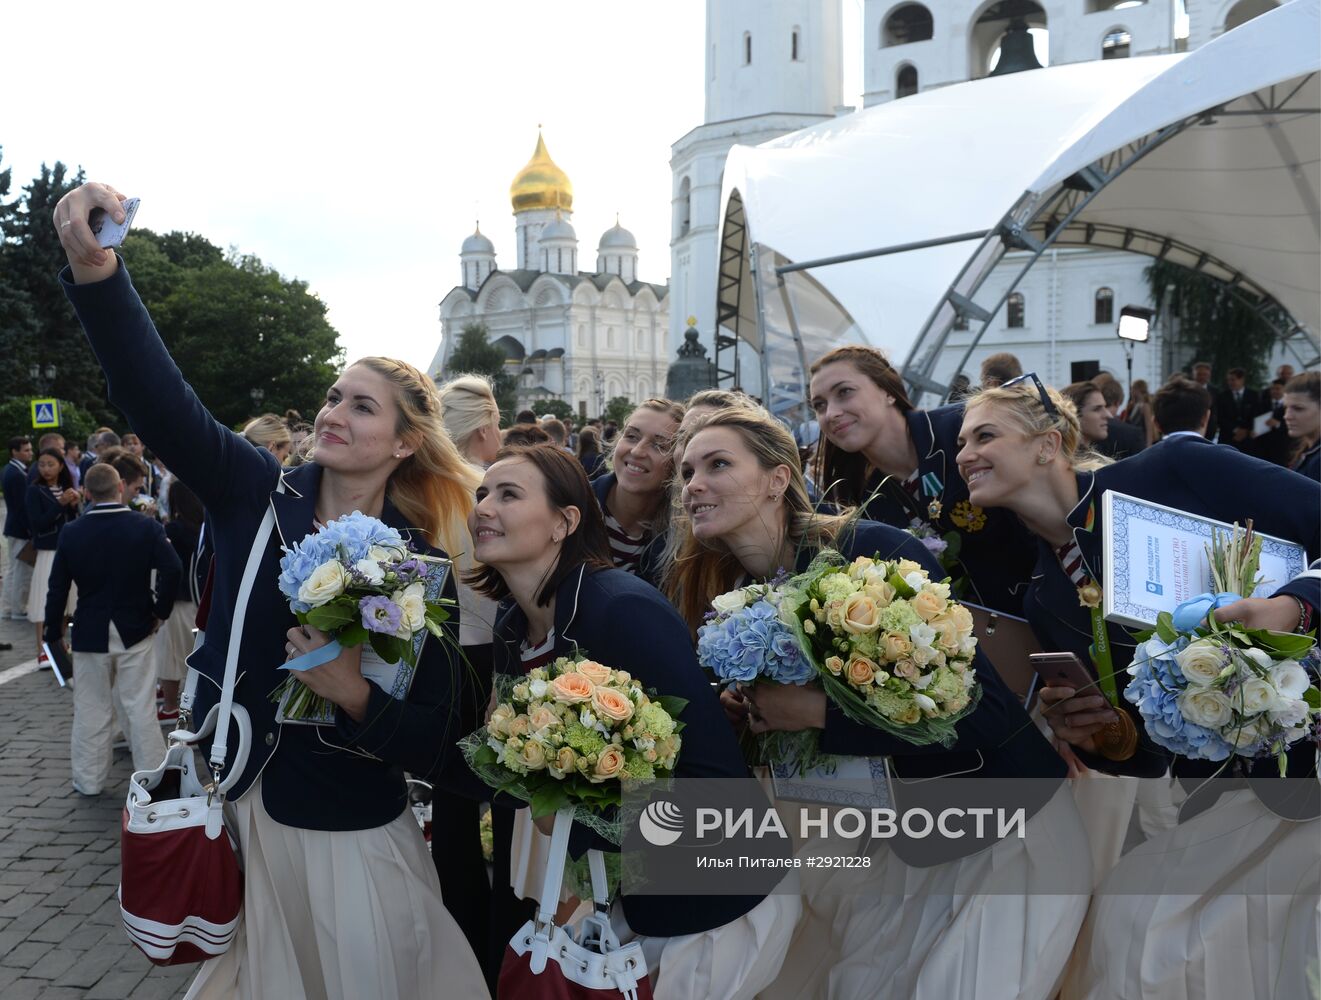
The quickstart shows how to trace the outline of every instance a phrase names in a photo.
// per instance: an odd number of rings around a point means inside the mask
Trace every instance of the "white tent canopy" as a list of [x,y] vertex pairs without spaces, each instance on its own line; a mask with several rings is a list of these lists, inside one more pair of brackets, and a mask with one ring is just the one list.
[[[958,309],[984,323],[1001,303],[977,299],[982,280],[1008,248],[1038,251],[1049,244],[1131,249],[1199,268],[1227,281],[1253,301],[1274,301],[1287,310],[1309,340],[1321,326],[1321,77],[1321,0],[1293,0],[1188,54],[1079,63],[981,80],[926,92],[840,118],[757,146],[731,149],[724,176],[718,316],[726,332],[761,352],[763,373],[791,393],[801,384],[803,362],[846,339],[871,343],[902,359],[911,382],[935,388],[955,372],[959,359],[942,350]],[[777,273],[787,265],[922,243],[937,245]]]

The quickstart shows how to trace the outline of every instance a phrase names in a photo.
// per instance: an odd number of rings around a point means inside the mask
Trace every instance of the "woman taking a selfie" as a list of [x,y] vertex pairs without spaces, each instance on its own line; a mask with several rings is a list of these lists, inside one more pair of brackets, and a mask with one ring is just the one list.
[[[674,777],[747,778],[747,770],[718,701],[697,664],[684,622],[654,588],[613,566],[604,524],[582,467],[575,457],[556,447],[506,448],[485,474],[469,524],[481,569],[472,580],[491,599],[513,601],[496,625],[497,670],[514,676],[580,650],[603,665],[628,671],[646,687],[688,701],[679,718],[686,725]],[[641,939],[658,998],[751,998],[776,978],[798,913],[797,895],[738,896],[624,895],[611,917],[622,942]]]
[[[974,666],[982,691],[980,704],[958,724],[954,745],[919,745],[853,721],[816,685],[794,686],[759,681],[742,695],[729,689],[723,699],[732,718],[747,716],[753,732],[819,730],[822,752],[847,756],[888,758],[895,807],[909,803],[907,785],[940,799],[943,778],[955,778],[947,805],[968,806],[978,778],[1026,778],[1018,787],[1027,819],[1025,837],[919,841],[897,837],[877,855],[878,867],[846,891],[807,892],[808,917],[829,927],[802,930],[774,995],[846,997],[1046,997],[1063,968],[1086,907],[1085,882],[1055,881],[1049,894],[1027,891],[1048,870],[1068,872],[1072,852],[1087,848],[1064,778],[1065,766],[980,652]],[[779,571],[802,572],[823,548],[835,548],[848,562],[859,556],[909,559],[938,581],[945,575],[923,544],[902,530],[873,522],[816,514],[808,500],[795,442],[786,428],[763,411],[737,407],[714,413],[684,432],[676,444],[685,517],[675,526],[683,540],[668,592],[694,633],[716,597],[743,583],[772,579]],[[985,785],[995,799],[1007,805],[1005,786]]]
[[[70,263],[60,278],[106,375],[110,398],[150,446],[203,501],[214,529],[215,577],[205,644],[189,658],[200,676],[193,716],[200,720],[217,700],[230,643],[241,643],[241,672],[233,699],[251,717],[253,745],[225,809],[238,838],[245,879],[244,906],[237,937],[228,951],[203,965],[189,997],[280,997],[287,1000],[397,996],[463,998],[488,995],[474,956],[441,902],[436,873],[408,804],[403,769],[425,777],[436,770],[457,734],[451,724],[451,694],[459,667],[453,646],[428,638],[407,700],[397,700],[362,675],[360,645],[298,675],[306,686],[336,706],[333,725],[279,724],[270,694],[285,676],[280,664],[327,643],[326,634],[299,625],[277,585],[282,549],[355,510],[400,529],[424,555],[459,550],[475,477],[442,430],[434,383],[408,364],[368,357],[348,367],[330,388],[315,421],[315,460],[284,474],[272,452],[254,447],[211,417],[170,358],[116,253],[99,248],[87,222],[96,207],[120,221],[122,196],[104,184],[86,184],[63,196],[53,219]],[[253,584],[242,634],[231,634],[241,579],[252,544],[269,509],[277,520]]]

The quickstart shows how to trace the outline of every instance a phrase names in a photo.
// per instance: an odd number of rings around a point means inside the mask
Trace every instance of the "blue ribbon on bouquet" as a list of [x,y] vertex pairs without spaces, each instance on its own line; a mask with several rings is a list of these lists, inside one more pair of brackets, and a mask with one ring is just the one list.
[[336,640],[332,640],[327,644],[284,663],[278,669],[298,671],[304,671],[322,665],[338,656],[342,650],[340,645]]
[[1210,613],[1214,610],[1242,599],[1240,595],[1231,592],[1211,593],[1207,592],[1188,599],[1178,604],[1172,613],[1172,625],[1178,632],[1191,632],[1203,625]]

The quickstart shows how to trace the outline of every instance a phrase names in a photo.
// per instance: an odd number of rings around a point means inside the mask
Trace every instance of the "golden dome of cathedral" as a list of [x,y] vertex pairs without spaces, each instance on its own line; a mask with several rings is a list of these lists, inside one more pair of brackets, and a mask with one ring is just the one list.
[[573,191],[569,178],[550,158],[543,139],[539,131],[536,147],[532,157],[525,167],[520,170],[511,184],[510,195],[514,213],[539,209],[551,209],[572,210]]

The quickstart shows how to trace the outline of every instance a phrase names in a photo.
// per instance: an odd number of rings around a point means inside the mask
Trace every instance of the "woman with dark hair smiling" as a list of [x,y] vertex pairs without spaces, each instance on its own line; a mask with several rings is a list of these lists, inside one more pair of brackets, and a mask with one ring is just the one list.
[[[748,772],[716,697],[698,665],[684,621],[654,588],[613,566],[605,526],[582,467],[575,457],[556,447],[504,448],[486,471],[469,524],[480,569],[469,575],[471,583],[492,599],[513,601],[496,625],[496,669],[517,675],[579,650],[609,667],[626,670],[650,689],[688,701],[679,718],[685,725],[675,778],[746,778]],[[799,911],[798,895],[692,897],[624,894],[611,917],[622,942],[641,938],[658,999],[752,997],[776,978]],[[497,857],[495,867],[498,878],[506,860]],[[619,850],[605,841],[596,842],[604,850]]]
[[955,465],[956,440],[963,413],[963,402],[928,410],[914,409],[900,375],[877,348],[847,345],[827,353],[811,365],[810,402],[823,432],[812,468],[812,478],[827,502],[863,506],[868,519],[938,538],[957,537],[958,549],[946,562],[960,599],[1013,615],[1020,615],[1031,567],[1031,540],[1015,517],[987,510],[972,501]]

